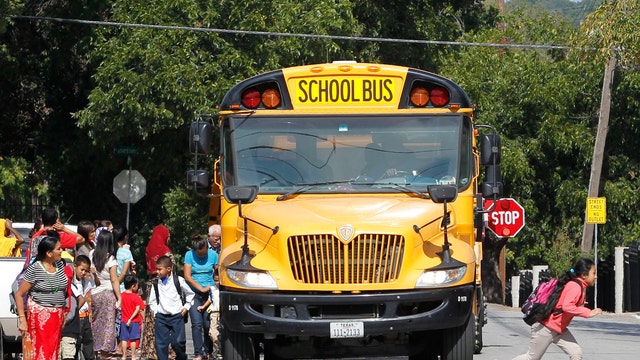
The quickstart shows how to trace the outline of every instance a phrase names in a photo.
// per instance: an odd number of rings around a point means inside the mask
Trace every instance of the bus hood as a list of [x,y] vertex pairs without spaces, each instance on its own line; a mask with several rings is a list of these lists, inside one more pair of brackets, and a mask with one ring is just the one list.
[[[243,215],[248,218],[246,235],[250,254],[250,264],[255,269],[269,272],[280,290],[344,290],[405,289],[414,287],[419,276],[427,269],[434,268],[442,263],[441,254],[444,242],[441,224],[444,209],[442,204],[436,204],[429,200],[406,197],[349,196],[340,198],[305,197],[276,202],[266,197],[242,206]],[[448,207],[451,214],[448,231],[452,257],[470,269],[475,260],[473,248],[470,244],[457,238],[455,209]],[[243,220],[238,219],[234,244],[224,244],[220,263],[223,269],[240,260],[244,241]],[[473,269],[461,280],[464,284],[473,281]],[[227,279],[223,276],[221,280],[225,283]],[[327,267],[335,270],[326,272]],[[373,273],[376,277],[370,280]]]

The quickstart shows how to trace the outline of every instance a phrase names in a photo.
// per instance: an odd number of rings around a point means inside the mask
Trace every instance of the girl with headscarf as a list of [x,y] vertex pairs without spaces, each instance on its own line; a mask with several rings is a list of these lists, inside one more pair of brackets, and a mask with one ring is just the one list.
[[172,251],[168,246],[170,239],[170,233],[167,227],[163,225],[157,225],[153,230],[151,238],[146,248],[146,253],[145,251],[148,274],[154,277],[156,276],[156,271],[155,264],[159,257],[166,255],[171,257],[174,263]]
[[[145,252],[147,269],[149,276],[146,288],[146,303],[148,307],[149,296],[152,290],[152,283],[156,277],[156,261],[162,256],[169,256],[175,267],[175,260],[171,250],[168,245],[170,241],[170,233],[168,228],[161,224],[154,227],[153,231]],[[157,359],[155,347],[155,339],[154,335],[155,321],[152,311],[145,311],[144,315],[142,341],[141,348],[141,357],[149,359]]]

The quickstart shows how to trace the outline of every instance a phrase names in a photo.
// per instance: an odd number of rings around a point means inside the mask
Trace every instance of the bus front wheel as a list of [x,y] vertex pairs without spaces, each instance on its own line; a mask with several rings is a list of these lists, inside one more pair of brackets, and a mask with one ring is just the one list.
[[254,340],[252,336],[248,334],[228,331],[224,335],[223,352],[223,360],[256,360],[256,354]]
[[470,314],[465,323],[460,327],[444,330],[443,337],[443,359],[452,360],[472,360],[474,352],[475,336],[475,314]]

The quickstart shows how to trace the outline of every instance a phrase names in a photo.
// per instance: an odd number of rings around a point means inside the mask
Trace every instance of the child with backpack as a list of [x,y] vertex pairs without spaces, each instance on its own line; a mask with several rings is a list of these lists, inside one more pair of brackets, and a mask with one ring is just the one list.
[[71,294],[68,295],[72,301],[77,301],[76,306],[72,307],[66,317],[64,326],[62,330],[62,338],[60,346],[60,355],[62,360],[72,360],[76,358],[78,347],[78,340],[81,335],[81,323],[79,315],[79,310],[85,303],[85,292],[81,281],[90,270],[91,263],[88,257],[81,255],[75,259],[73,265],[74,269],[71,278]]
[[587,286],[594,286],[596,278],[594,261],[583,257],[568,271],[558,278],[556,285],[545,304],[540,319],[531,326],[531,339],[527,353],[518,356],[512,360],[537,360],[542,358],[551,343],[558,345],[569,358],[573,360],[582,358],[582,350],[568,328],[573,317],[578,316],[589,318],[602,313],[602,309],[598,308],[592,310],[584,306]]
[[120,336],[122,355],[122,359],[126,360],[127,347],[127,343],[130,343],[131,355],[131,360],[136,360],[136,349],[140,339],[142,320],[141,312],[146,308],[143,299],[138,295],[139,281],[135,275],[126,275],[124,278],[124,290],[121,295],[122,299],[121,309],[122,309],[121,317]]
[[158,258],[155,264],[158,279],[153,283],[153,290],[150,294],[148,304],[155,317],[155,347],[158,360],[168,360],[168,347],[170,344],[176,355],[176,360],[187,360],[186,347],[185,322],[184,319],[193,302],[195,294],[191,289],[184,279],[173,272],[173,265],[169,256],[164,255]]

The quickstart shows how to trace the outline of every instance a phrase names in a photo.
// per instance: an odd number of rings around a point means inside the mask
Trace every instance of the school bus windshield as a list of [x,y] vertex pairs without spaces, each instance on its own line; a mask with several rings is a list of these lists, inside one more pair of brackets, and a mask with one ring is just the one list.
[[464,114],[427,115],[415,114],[363,116],[283,116],[235,115],[227,117],[224,122],[223,155],[224,185],[258,185],[260,193],[267,194],[285,193],[306,186],[304,193],[363,193],[398,192],[399,186],[425,192],[427,186],[437,184],[457,185],[460,190],[467,188],[472,181],[471,120]]

